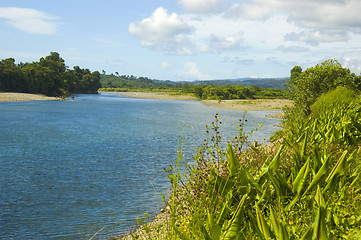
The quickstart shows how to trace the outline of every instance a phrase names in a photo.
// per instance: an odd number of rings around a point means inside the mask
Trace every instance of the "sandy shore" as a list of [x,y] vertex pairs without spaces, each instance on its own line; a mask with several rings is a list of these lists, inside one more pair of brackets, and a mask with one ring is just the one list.
[[[283,99],[255,99],[253,100],[224,100],[220,101],[216,100],[202,100],[201,102],[207,106],[221,108],[236,110],[249,111],[279,110],[281,110],[285,107],[291,107],[293,103],[291,100]],[[187,95],[178,95],[167,92],[125,92],[120,94],[131,97],[144,98],[156,99],[173,100],[199,100],[193,96]]]
[[292,106],[292,102],[291,100],[283,99],[254,99],[250,100],[246,99],[248,100],[224,100],[220,101],[216,100],[203,100],[202,103],[208,106],[214,107],[231,109],[235,110],[252,111],[277,110],[281,110],[285,107],[290,107]]
[[0,92],[0,102],[5,102],[24,101],[28,101],[47,100],[61,100],[61,98],[53,97],[49,97],[44,95],[38,94],[19,93],[7,92]]
[[198,100],[197,98],[190,95],[180,95],[170,92],[123,92],[119,94],[126,96],[138,98],[159,99],[166,100]]

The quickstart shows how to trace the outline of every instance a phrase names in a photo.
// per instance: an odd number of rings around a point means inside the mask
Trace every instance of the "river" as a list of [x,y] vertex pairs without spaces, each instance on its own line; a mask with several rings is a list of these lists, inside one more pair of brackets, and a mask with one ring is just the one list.
[[[131,98],[112,93],[103,93],[95,95],[75,95],[75,101],[54,101],[8,102],[0,103],[0,239],[86,239],[104,227],[98,236],[104,238],[127,232],[129,228],[134,227],[136,217],[148,212],[151,217],[158,213],[162,205],[158,201],[158,196],[169,189],[169,180],[163,170],[175,162],[179,137],[184,136],[184,152],[186,161],[192,162],[192,156],[202,143],[206,135],[206,125],[214,121],[214,115],[218,113],[222,122],[221,131],[224,141],[238,134],[236,127],[243,115],[241,111],[211,108],[203,105],[198,101],[184,101]],[[249,111],[246,116],[247,120],[246,128],[248,132],[263,122],[263,125],[253,137],[263,143],[278,129],[275,125],[280,120],[267,118],[265,115],[276,111]]]

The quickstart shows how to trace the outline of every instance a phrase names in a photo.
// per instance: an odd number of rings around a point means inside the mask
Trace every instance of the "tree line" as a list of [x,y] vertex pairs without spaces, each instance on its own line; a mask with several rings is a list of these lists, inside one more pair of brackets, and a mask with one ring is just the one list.
[[177,83],[170,81],[164,81],[151,79],[147,77],[137,77],[133,75],[120,75],[117,71],[115,76],[114,74],[107,75],[104,70],[102,75],[101,73],[101,77],[100,81],[102,85],[102,88],[112,89],[123,89],[123,90],[127,89],[131,90],[138,89],[172,89],[175,85]]
[[101,87],[100,78],[100,73],[97,71],[92,72],[88,69],[83,69],[78,66],[73,67],[73,69],[67,69],[64,59],[60,57],[59,53],[55,52],[51,52],[49,56],[43,57],[37,62],[16,64],[14,58],[8,58],[0,61],[0,91],[9,92],[17,92],[43,94],[50,96],[65,96],[71,93],[97,93],[99,88]]
[[[221,80],[198,81],[190,82],[183,82],[163,81],[151,79],[144,77],[136,77],[132,75],[115,75],[113,74],[107,75],[103,73],[101,75],[102,91],[109,91],[121,92],[132,91],[164,91],[175,92],[181,94],[190,94],[200,99],[224,100],[237,99],[271,98],[288,98],[288,90],[284,85],[284,81],[282,86],[276,84],[281,81],[275,80],[271,81],[277,85],[277,88],[268,88],[257,86],[257,81],[255,80],[253,85],[249,86],[241,86],[241,81],[230,81],[224,80],[225,82]],[[260,80],[260,84],[264,84],[264,81],[270,82],[268,79],[264,80]],[[234,84],[236,82],[239,84]]]

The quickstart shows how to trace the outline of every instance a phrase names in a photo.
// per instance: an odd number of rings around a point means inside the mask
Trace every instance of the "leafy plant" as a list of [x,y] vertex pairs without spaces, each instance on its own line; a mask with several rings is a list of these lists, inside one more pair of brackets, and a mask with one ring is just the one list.
[[[252,145],[247,151],[241,151],[238,147],[247,145],[243,134],[229,142],[225,150],[221,149],[220,144],[205,145],[196,156],[197,165],[190,170],[181,199],[188,203],[176,205],[175,209],[182,209],[181,215],[175,215],[174,234],[173,239],[296,239],[347,239],[360,235],[361,219],[353,213],[361,211],[360,196],[360,179],[361,171],[360,162],[361,152],[358,126],[360,117],[360,101],[356,97],[352,103],[332,96],[338,92],[331,92],[329,96],[323,96],[313,107],[314,113],[307,118],[303,118],[293,125],[287,125],[288,129],[282,140],[272,147]],[[334,91],[344,91],[344,89],[337,89]]]

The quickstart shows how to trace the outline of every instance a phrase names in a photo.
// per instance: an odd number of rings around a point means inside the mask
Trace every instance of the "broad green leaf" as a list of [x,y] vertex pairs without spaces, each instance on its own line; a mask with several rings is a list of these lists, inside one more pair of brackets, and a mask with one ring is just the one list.
[[312,240],[328,240],[326,228],[325,217],[326,219],[326,212],[325,208],[321,207],[319,207],[317,211],[317,213],[313,228],[313,233]]
[[321,191],[320,188],[320,187],[318,184],[316,193],[315,198],[315,200],[318,206],[321,207],[325,207],[324,197],[323,199]]
[[256,208],[257,221],[258,227],[261,232],[263,237],[266,239],[270,239],[271,237],[270,230],[268,225],[260,211],[260,210],[257,204],[256,205],[255,204]]
[[312,226],[310,226],[301,238],[300,240],[307,240],[311,239],[312,235]]
[[269,165],[269,169],[274,171],[278,171],[280,163],[280,155],[284,148],[284,145],[281,145],[278,150],[275,156],[272,161],[271,161]]
[[274,188],[278,197],[280,197],[284,196],[284,194],[280,186],[280,184],[279,180],[274,177],[273,177],[271,173],[268,173],[268,177],[271,181]]
[[262,166],[260,170],[255,178],[257,179],[255,180],[260,180],[269,170],[270,169],[275,170],[273,171],[278,171],[280,159],[280,155],[283,150],[284,146],[285,145],[281,145],[273,159],[270,162],[270,158],[267,158],[263,165]]
[[283,191],[284,191],[286,195],[289,191],[290,194],[292,191],[283,175],[278,171],[275,172],[275,177],[279,180],[280,186],[282,190]]
[[210,172],[210,182],[212,183],[209,190],[211,198],[214,199],[218,199],[218,196],[222,196],[222,198],[225,198],[227,194],[231,191],[234,185],[234,181],[228,178],[225,178],[219,175],[212,169]]
[[233,148],[231,144],[228,144],[227,150],[228,156],[228,168],[230,175],[230,176],[234,176],[237,174],[239,167],[240,169],[240,164],[238,159],[235,154]]
[[307,148],[308,135],[308,131],[306,131],[305,134],[304,140],[301,152],[301,159],[302,161],[305,157]]
[[270,188],[271,185],[267,182],[262,186],[263,192],[260,194],[262,195],[258,194],[257,193],[257,197],[258,199],[257,204],[261,204],[261,202],[265,202],[271,197]]
[[296,143],[299,143],[301,141],[305,134],[305,133],[304,131],[296,141]]
[[256,189],[259,194],[262,194],[263,190],[259,185],[254,179],[252,175],[251,175],[247,169],[244,169],[244,173],[245,173],[248,180],[251,185]]
[[316,175],[313,177],[311,182],[308,187],[308,191],[311,191],[313,187],[320,183],[325,177],[328,170],[329,164],[330,156],[327,156],[322,166],[318,171]]
[[256,181],[259,181],[265,174],[268,170],[269,165],[270,161],[270,157],[269,156],[263,164],[261,168],[258,172],[256,176],[255,177]]
[[324,189],[323,191],[325,191],[330,188],[333,181],[332,181],[336,174],[340,173],[344,168],[345,167],[343,163],[345,162],[347,152],[349,151],[345,150],[340,158],[328,176],[325,181],[326,181],[327,185]]
[[207,213],[207,220],[210,231],[210,235],[212,240],[216,240],[220,239],[221,231],[221,227],[215,222],[213,218],[209,212],[208,210]]
[[314,175],[315,175],[317,171],[318,172],[319,169],[322,165],[322,160],[320,154],[320,150],[317,143],[313,147],[313,165],[312,167]]
[[309,157],[298,173],[293,183],[293,190],[298,196],[302,190],[302,189],[306,182],[308,176],[309,170],[309,165],[310,159]]
[[200,224],[200,227],[202,231],[204,239],[207,240],[213,240],[209,233],[208,232],[203,224]]
[[239,230],[240,231],[243,224],[243,223],[241,220],[241,215],[244,205],[245,199],[249,196],[244,194],[232,218],[229,222],[229,224],[226,231],[223,234],[222,240],[232,240],[237,238],[238,234]]
[[276,238],[278,240],[288,240],[289,238],[289,237],[288,233],[286,229],[279,220],[278,220],[276,215],[275,215],[273,210],[271,206],[270,208],[270,221],[273,228],[274,234],[275,232]]

